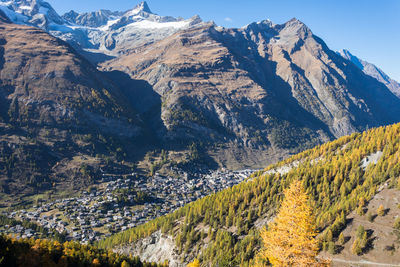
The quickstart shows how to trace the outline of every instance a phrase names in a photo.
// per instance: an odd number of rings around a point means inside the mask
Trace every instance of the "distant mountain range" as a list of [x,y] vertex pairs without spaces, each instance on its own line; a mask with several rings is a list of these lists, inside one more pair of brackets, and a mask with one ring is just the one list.
[[283,24],[275,24],[267,20],[234,29],[220,27],[211,22],[204,22],[197,16],[187,19],[160,16],[153,13],[145,2],[126,12],[101,11],[81,14],[71,11],[61,16],[47,3],[41,0],[1,0],[0,5],[1,14],[0,49],[1,152],[0,183],[3,193],[28,192],[33,193],[55,187],[54,191],[65,188],[74,181],[75,187],[90,184],[100,166],[120,163],[130,170],[133,163],[144,159],[147,152],[164,150],[171,151],[171,162],[176,162],[172,152],[182,152],[207,165],[232,168],[262,167],[294,153],[335,138],[372,127],[400,121],[400,102],[396,89],[387,77],[382,75],[382,79],[358,65],[333,51],[301,21],[293,19]]
[[337,53],[339,54],[346,59],[352,62],[366,74],[376,79],[380,82],[384,84],[390,89],[392,93],[399,97],[400,97],[400,83],[392,79],[379,68],[373,64],[365,61],[351,54],[350,51],[346,50],[342,50]]
[[125,52],[130,49],[160,40],[180,30],[202,22],[201,19],[197,16],[187,20],[180,18],[177,19],[169,16],[164,17],[152,13],[146,2],[141,3],[131,10],[124,12],[113,12],[108,10],[79,14],[73,11],[69,12],[60,17],[49,4],[41,0],[7,1],[0,1],[0,9],[15,23],[35,26],[47,31],[51,34],[70,43],[78,50],[83,49],[95,53],[92,57],[93,60],[100,60],[104,57],[95,57],[97,53],[115,56]]

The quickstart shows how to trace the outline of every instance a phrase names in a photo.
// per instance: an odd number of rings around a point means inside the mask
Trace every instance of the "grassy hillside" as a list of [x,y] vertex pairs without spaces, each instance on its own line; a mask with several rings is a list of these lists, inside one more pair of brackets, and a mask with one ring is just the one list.
[[337,238],[346,225],[346,216],[358,207],[359,203],[367,203],[377,192],[380,185],[387,182],[390,188],[399,186],[400,163],[400,124],[390,126],[376,128],[360,134],[353,134],[303,152],[254,174],[245,182],[231,188],[196,201],[168,215],[127,231],[119,233],[99,243],[99,247],[108,248],[126,245],[148,236],[159,230],[173,236],[179,253],[183,261],[187,262],[197,257],[204,263],[218,264],[219,266],[236,265],[246,265],[254,257],[254,253],[259,247],[259,238],[258,229],[273,217],[282,200],[282,191],[295,179],[301,180],[307,193],[311,195],[317,217],[318,230],[329,233],[328,237],[321,235],[323,248],[328,248],[332,232],[332,239]]

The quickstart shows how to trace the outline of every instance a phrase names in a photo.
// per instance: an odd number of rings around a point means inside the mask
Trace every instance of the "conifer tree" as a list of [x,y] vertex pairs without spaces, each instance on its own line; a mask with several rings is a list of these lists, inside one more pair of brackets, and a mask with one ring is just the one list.
[[317,266],[318,262],[316,258],[318,250],[318,242],[315,237],[317,234],[315,224],[315,219],[312,208],[309,204],[309,197],[304,191],[301,181],[294,181],[291,185],[285,192],[285,198],[275,219],[269,226],[268,230],[264,229],[261,234],[264,247],[259,256],[256,265],[263,267],[268,260],[274,266]]
[[385,210],[383,206],[384,205],[380,205],[377,210],[377,214],[380,216],[384,216],[385,214]]
[[345,238],[343,232],[341,232],[338,239],[338,243],[341,245],[344,245],[345,241]]
[[356,238],[354,241],[354,242],[351,248],[352,253],[356,255],[361,255],[362,251],[362,249],[361,242],[359,238]]

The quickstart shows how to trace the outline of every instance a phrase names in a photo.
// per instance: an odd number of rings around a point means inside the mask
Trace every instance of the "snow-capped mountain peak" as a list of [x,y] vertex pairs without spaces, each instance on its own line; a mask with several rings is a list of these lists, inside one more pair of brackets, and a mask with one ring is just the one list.
[[132,11],[133,12],[138,12],[136,13],[142,12],[151,13],[152,15],[152,12],[149,7],[146,1],[144,1],[142,2],[135,7]]
[[115,12],[108,10],[102,10],[80,14],[74,11],[70,11],[62,16],[58,15],[51,5],[43,0],[0,0],[0,8],[13,23],[24,24],[39,27],[45,30],[55,36],[66,41],[79,50],[84,50],[101,54],[105,54],[115,56],[137,46],[141,46],[164,38],[180,30],[202,23],[201,19],[197,16],[187,20],[166,16],[161,16],[153,13],[146,2],[141,2],[132,9],[125,12]]
[[48,26],[51,24],[64,24],[64,20],[60,17],[50,4],[42,0],[13,0],[15,1],[0,0],[0,8],[9,18],[12,21],[19,24],[26,24],[36,26],[46,30],[48,30]]
[[137,17],[143,18],[147,18],[155,16],[156,17],[160,17],[156,15],[150,10],[148,4],[144,1],[134,7],[133,9],[127,11],[123,16],[124,17],[134,18]]

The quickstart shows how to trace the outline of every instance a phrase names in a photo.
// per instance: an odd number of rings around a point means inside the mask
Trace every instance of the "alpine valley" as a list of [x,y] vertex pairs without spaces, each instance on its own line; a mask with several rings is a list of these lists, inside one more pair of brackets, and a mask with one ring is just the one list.
[[[315,205],[321,248],[320,256],[327,256],[338,266],[367,263],[392,264],[399,263],[399,184],[399,128],[400,116],[400,84],[387,75],[378,67],[354,56],[347,50],[333,51],[302,22],[294,18],[280,25],[268,20],[251,23],[241,28],[225,28],[196,16],[186,19],[154,14],[145,1],[128,11],[101,10],[87,13],[70,12],[60,15],[44,0],[0,0],[0,186],[1,232],[15,234],[20,237],[57,238],[61,241],[73,240],[99,247],[81,247],[105,266],[124,262],[133,266],[151,266],[127,255],[139,256],[141,260],[182,267],[198,258],[202,266],[249,266],[260,246],[259,230],[273,218],[282,200],[282,193],[296,178],[300,179]],[[369,242],[359,254],[349,253],[359,224],[367,228]],[[386,207],[384,215],[373,217],[378,204]],[[127,256],[111,253],[101,258],[102,249],[110,249]],[[97,266],[92,258],[86,258],[82,264]],[[21,247],[36,247],[31,241],[25,240]],[[2,237],[0,244],[14,243]],[[49,256],[57,265],[61,259],[53,257]],[[65,251],[71,245],[64,242]],[[366,219],[368,211],[373,218]]]

